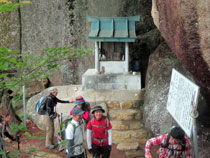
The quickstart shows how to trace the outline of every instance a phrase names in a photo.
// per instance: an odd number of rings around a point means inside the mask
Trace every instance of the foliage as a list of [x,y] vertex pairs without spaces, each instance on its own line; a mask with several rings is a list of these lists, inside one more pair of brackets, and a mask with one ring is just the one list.
[[5,11],[11,11],[19,7],[19,6],[23,6],[23,5],[31,3],[30,1],[25,1],[18,3],[12,3],[11,1],[5,0],[0,0],[0,12]]
[[25,125],[21,124],[22,125],[15,124],[10,125],[12,126],[12,130],[10,130],[11,133],[15,133],[19,131],[25,131],[27,129]]
[[14,89],[18,89],[24,84],[36,79],[47,77],[51,75],[53,71],[57,70],[62,63],[63,60],[67,60],[78,57],[88,54],[90,50],[83,48],[78,48],[76,49],[72,47],[62,47],[58,48],[52,48],[43,50],[42,54],[34,55],[34,53],[29,52],[22,54],[20,54],[18,50],[11,50],[7,48],[0,48],[0,71],[4,73],[0,73],[0,88],[6,88],[14,90]]
[[15,150],[11,153],[9,153],[9,157],[12,158],[16,157],[20,157],[20,151],[19,150]]
[[4,151],[0,151],[0,155],[2,155],[6,153]]
[[[12,102],[16,102],[21,99],[21,93],[20,89],[23,84],[26,84],[36,79],[47,77],[53,74],[54,71],[58,70],[60,65],[62,65],[63,61],[70,61],[71,59],[79,57],[87,54],[91,52],[91,49],[79,48],[75,48],[68,46],[70,47],[51,48],[45,49],[39,54],[35,54],[31,52],[25,52],[23,53],[19,50],[13,50],[6,48],[0,48],[0,89],[10,89],[17,93],[13,98]],[[17,8],[26,4],[31,3],[30,1],[25,1],[18,3],[13,3],[7,0],[0,0],[0,12],[7,11],[11,11]],[[19,131],[25,131],[27,130],[25,125],[12,124],[12,128],[11,133],[15,133]],[[20,157],[20,151],[14,149],[13,153],[9,153],[9,157]],[[28,138],[33,139],[37,138],[36,136],[32,135],[28,132],[25,132],[23,135],[27,136]],[[32,153],[40,151],[39,149],[29,148],[29,152]],[[0,155],[5,155],[5,151],[0,151]],[[37,137],[41,140],[45,137]]]

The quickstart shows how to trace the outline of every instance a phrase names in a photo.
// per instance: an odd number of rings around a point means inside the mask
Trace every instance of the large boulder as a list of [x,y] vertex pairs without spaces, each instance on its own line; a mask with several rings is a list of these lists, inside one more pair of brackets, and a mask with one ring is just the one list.
[[210,106],[210,53],[209,54],[210,49],[209,44],[210,40],[210,36],[209,32],[210,28],[208,15],[210,14],[210,1],[190,1],[186,0],[178,1],[169,1],[153,0],[152,5],[152,14],[155,24],[159,29],[162,35],[170,48],[176,55],[180,61],[184,66],[191,74],[196,83],[200,86],[202,95],[206,98],[206,103]]
[[156,50],[150,57],[149,61],[149,65],[147,73],[146,84],[146,93],[145,95],[146,97],[144,105],[144,114],[145,126],[150,129],[153,133],[158,134],[168,131],[173,122],[171,117],[167,111],[166,108],[167,100],[169,89],[172,70],[172,68],[174,68],[178,71],[185,74],[185,75],[189,76],[186,71],[182,66],[179,61],[176,57],[171,51],[168,47],[166,43],[161,43]]
[[[167,45],[166,43],[161,43],[156,50],[150,57],[148,70],[147,75],[146,90],[144,108],[144,117],[145,127],[149,129],[156,135],[162,134],[168,132],[172,126],[178,124],[174,120],[169,113],[166,108],[167,101],[169,89],[172,70],[174,68],[188,78],[193,81],[191,75],[187,72],[183,66]],[[197,120],[198,126],[198,135],[199,157],[203,158],[208,157],[209,146],[210,142],[208,141],[210,137],[209,120],[209,115],[210,111],[201,95],[199,98],[198,106],[199,116]]]

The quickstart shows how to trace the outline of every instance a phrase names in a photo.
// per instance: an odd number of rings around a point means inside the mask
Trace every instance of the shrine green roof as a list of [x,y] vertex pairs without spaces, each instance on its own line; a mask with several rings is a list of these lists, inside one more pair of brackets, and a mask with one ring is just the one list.
[[90,39],[95,41],[110,42],[134,42],[136,38],[135,27],[135,22],[140,20],[140,16],[124,17],[95,17],[87,16],[87,20],[91,23],[91,30],[88,36],[89,38]]

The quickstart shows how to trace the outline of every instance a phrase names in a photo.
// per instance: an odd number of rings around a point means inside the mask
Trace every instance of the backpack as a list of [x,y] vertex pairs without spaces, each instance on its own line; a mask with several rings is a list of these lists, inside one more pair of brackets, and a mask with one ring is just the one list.
[[78,126],[74,125],[76,124],[71,123],[71,122],[73,118],[71,118],[73,117],[69,118],[65,120],[61,123],[61,128],[58,133],[58,138],[57,136],[59,147],[59,151],[61,151],[65,149],[66,149],[66,140],[65,136],[66,134],[65,132],[68,125],[70,124],[72,125],[74,130],[73,131],[73,135],[75,134],[76,128],[83,124],[83,122]]
[[71,122],[73,118],[71,116],[71,118],[64,120],[61,125],[61,136],[64,141],[65,139],[65,131],[69,123],[70,124],[72,125],[74,130],[73,133],[74,134],[76,130],[76,128],[77,128],[75,124],[71,123]]
[[35,107],[36,112],[40,115],[45,115],[46,113],[46,102],[48,98],[49,97],[41,97],[37,103]]

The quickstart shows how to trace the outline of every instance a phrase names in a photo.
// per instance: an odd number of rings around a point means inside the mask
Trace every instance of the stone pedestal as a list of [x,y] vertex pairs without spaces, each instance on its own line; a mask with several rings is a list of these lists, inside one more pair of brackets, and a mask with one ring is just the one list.
[[83,74],[82,79],[82,89],[85,90],[91,89],[96,90],[141,90],[141,75],[139,72],[134,75],[129,73],[128,74],[122,73],[114,73],[96,74],[98,73],[94,70],[96,69],[89,69]]

